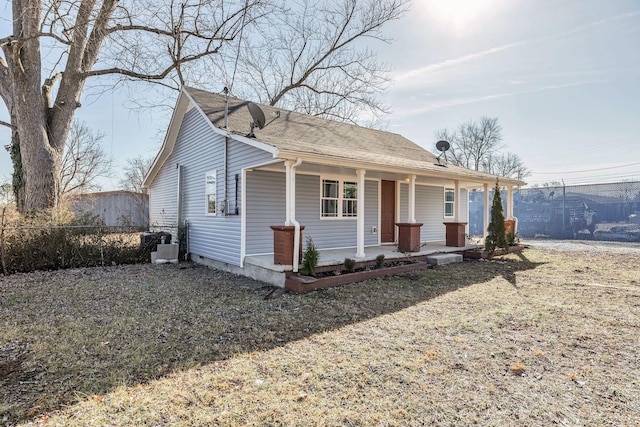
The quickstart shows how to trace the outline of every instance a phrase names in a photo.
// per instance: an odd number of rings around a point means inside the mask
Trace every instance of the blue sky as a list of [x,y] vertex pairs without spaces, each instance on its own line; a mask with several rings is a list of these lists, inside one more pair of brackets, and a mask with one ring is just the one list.
[[[519,155],[533,174],[526,180],[531,184],[563,180],[568,184],[640,179],[640,9],[638,0],[561,0],[415,0],[409,13],[401,20],[386,26],[386,34],[395,40],[389,45],[373,44],[381,59],[393,67],[393,83],[382,99],[393,111],[386,119],[390,131],[399,133],[433,151],[435,130],[455,127],[466,120],[489,116],[499,118],[507,150]],[[105,133],[104,148],[113,156],[116,168],[124,165],[125,159],[141,155],[155,155],[163,138],[159,134],[168,124],[167,112],[137,114],[125,108],[131,94],[118,91],[105,93],[98,99],[84,99],[77,116],[95,130]],[[0,149],[0,179],[8,177],[11,169],[8,153]],[[102,179],[103,190],[118,188],[118,170],[114,177]],[[9,131],[0,127],[0,146],[9,143]],[[0,36],[7,34],[7,22],[0,18]],[[0,16],[9,15],[6,3],[0,7]],[[4,107],[0,107],[0,118],[7,120]],[[132,96],[145,97],[142,91]]]

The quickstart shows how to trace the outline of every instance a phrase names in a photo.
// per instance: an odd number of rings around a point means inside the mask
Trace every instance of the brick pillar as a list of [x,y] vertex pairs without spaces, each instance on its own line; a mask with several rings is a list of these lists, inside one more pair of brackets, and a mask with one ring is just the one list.
[[507,235],[511,232],[514,236],[515,234],[515,230],[516,220],[512,219],[507,219],[504,221],[505,227],[505,235]]
[[420,237],[420,229],[423,224],[421,223],[397,223],[394,225],[398,226],[398,250],[401,252],[419,252],[421,244]]
[[465,227],[467,223],[465,222],[449,222],[445,223],[446,228],[446,246],[455,247],[464,247],[466,244]]
[[[294,245],[295,226],[269,226],[274,232],[274,264],[279,265],[292,265]],[[305,227],[300,225],[300,253],[299,260],[302,261],[302,246],[303,242],[302,237],[302,231]]]

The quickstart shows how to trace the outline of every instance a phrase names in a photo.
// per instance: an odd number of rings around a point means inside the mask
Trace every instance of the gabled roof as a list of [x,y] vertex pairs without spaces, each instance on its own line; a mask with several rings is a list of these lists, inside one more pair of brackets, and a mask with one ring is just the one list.
[[[496,176],[451,165],[444,167],[438,165],[436,156],[413,142],[398,134],[325,119],[305,114],[294,112],[263,104],[256,103],[265,114],[266,124],[263,129],[254,128],[255,141],[266,145],[275,149],[274,157],[279,158],[311,157],[329,162],[338,161],[373,167],[381,167],[405,172],[450,178],[456,178],[489,183],[495,182]],[[225,129],[225,96],[189,87],[184,87],[180,99],[186,94],[206,116],[217,129]],[[228,96],[227,132],[246,142],[252,120],[247,101]],[[161,165],[164,149],[172,150],[175,142],[170,139],[177,137],[177,129],[170,128],[165,143],[149,174],[145,180],[145,184],[150,183]],[[500,177],[500,183],[507,185],[524,185],[521,181]],[[172,123],[177,119],[175,111]]]

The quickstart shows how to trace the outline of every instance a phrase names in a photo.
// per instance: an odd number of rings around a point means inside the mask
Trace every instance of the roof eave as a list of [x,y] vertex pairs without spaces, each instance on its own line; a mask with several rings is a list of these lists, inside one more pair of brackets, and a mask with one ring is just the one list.
[[449,179],[454,180],[463,180],[470,183],[477,183],[478,186],[485,184],[494,185],[497,178],[500,185],[511,186],[524,186],[525,182],[519,180],[482,173],[487,176],[478,176],[458,174],[453,171],[443,168],[442,172],[423,169],[419,168],[401,167],[395,167],[383,164],[363,161],[355,161],[348,159],[341,159],[331,156],[326,156],[319,154],[314,154],[285,150],[279,150],[275,157],[285,160],[295,160],[299,158],[304,162],[308,162],[332,166],[336,166],[385,172],[411,175],[412,174],[428,177]]

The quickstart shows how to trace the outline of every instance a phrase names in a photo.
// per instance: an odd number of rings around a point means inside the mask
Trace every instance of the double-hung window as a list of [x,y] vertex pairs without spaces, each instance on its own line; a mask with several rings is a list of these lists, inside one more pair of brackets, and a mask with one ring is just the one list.
[[445,188],[444,193],[444,217],[450,217],[448,218],[454,217],[455,213],[455,193],[454,189]]
[[321,218],[349,218],[357,216],[357,183],[355,182],[330,179],[323,179],[321,191]]

